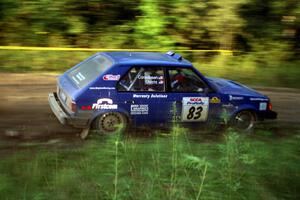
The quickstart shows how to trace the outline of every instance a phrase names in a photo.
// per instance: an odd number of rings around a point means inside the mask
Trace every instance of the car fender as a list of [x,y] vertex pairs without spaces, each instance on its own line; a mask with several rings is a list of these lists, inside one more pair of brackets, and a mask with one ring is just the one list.
[[257,109],[254,105],[250,104],[243,104],[236,106],[236,110],[235,108],[234,111],[231,113],[231,117],[235,116],[237,113],[242,111],[243,110],[248,110],[252,111],[256,114],[257,113]]

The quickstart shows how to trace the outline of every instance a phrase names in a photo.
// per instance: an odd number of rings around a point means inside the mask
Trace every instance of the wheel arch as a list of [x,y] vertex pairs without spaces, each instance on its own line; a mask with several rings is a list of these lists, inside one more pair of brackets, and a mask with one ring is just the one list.
[[115,110],[101,110],[97,112],[94,113],[90,119],[88,125],[91,127],[97,118],[102,115],[106,113],[118,112],[119,113],[123,115],[126,119],[129,125],[130,123],[131,125],[131,119],[129,114],[126,110],[122,109],[117,109]]
[[252,112],[253,116],[254,115],[256,121],[258,118],[257,110],[254,106],[250,105],[245,105],[243,106],[239,106],[239,108],[235,110],[235,111],[231,113],[230,120],[232,120],[236,115],[237,114],[240,112],[244,111],[248,111]]
[[[257,112],[256,114],[256,109],[249,107],[245,107],[241,109],[239,109],[231,115],[228,126],[231,127],[237,130],[249,133],[252,132],[258,119]],[[250,123],[246,125],[248,126],[245,128],[238,127],[237,122],[237,121],[240,121],[235,119],[238,119],[236,118],[239,114],[240,113],[243,115],[244,114],[241,113],[246,112],[252,115],[252,120],[248,122]]]

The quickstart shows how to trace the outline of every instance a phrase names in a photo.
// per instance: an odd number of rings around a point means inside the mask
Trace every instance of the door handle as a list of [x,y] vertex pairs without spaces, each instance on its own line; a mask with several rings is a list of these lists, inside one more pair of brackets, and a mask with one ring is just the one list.
[[136,102],[133,100],[129,100],[125,101],[125,104],[134,104]]

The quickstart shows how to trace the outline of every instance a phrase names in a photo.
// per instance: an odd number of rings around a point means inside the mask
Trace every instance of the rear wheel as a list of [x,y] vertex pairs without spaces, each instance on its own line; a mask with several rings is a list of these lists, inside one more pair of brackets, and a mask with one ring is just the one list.
[[256,116],[254,112],[247,110],[243,110],[245,111],[240,111],[240,112],[236,114],[232,120],[231,124],[233,128],[237,129],[238,131],[251,132],[254,128],[254,127],[256,120]]
[[95,128],[102,133],[109,134],[111,134],[125,130],[127,126],[127,121],[126,117],[122,114],[117,112],[108,112],[110,113],[106,113],[96,118],[94,125]]

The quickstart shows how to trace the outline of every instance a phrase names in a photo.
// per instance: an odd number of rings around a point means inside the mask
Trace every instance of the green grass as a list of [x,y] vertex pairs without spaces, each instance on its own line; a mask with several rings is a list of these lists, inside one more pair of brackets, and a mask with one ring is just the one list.
[[2,50],[0,53],[0,72],[62,72],[70,68],[76,64],[87,58],[96,52],[71,52],[49,51],[6,51]]
[[94,135],[80,146],[68,147],[63,148],[59,145],[20,148],[20,150],[10,151],[3,153],[0,163],[0,199],[138,199],[258,199],[299,199],[300,173],[300,148],[299,144],[300,138],[298,132],[281,138],[275,136],[271,133],[262,135],[258,132],[251,136],[240,135],[231,131],[222,135],[215,136],[199,135],[188,134],[187,130],[175,126],[170,134],[162,134],[158,133],[153,136],[145,138],[131,135],[122,135],[108,136]]

